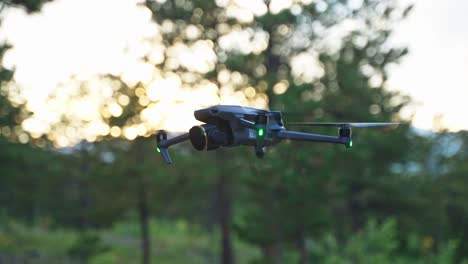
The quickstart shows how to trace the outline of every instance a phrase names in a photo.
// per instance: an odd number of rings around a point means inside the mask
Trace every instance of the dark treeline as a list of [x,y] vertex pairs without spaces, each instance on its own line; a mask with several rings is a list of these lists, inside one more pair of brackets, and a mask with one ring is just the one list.
[[[256,160],[247,148],[224,150],[220,161],[219,153],[197,153],[188,146],[181,146],[173,150],[175,165],[166,166],[154,150],[154,140],[142,139],[145,161],[134,160],[137,142],[105,141],[96,144],[82,143],[69,153],[41,149],[15,143],[1,142],[0,169],[2,235],[7,236],[11,232],[4,228],[14,221],[27,226],[53,230],[65,228],[84,234],[110,228],[120,221],[138,221],[141,191],[140,182],[134,175],[145,175],[148,209],[148,217],[175,223],[183,219],[209,232],[216,230],[223,210],[220,195],[220,180],[226,181],[230,205],[229,226],[231,237],[236,237],[261,250],[264,263],[313,263],[338,259],[336,263],[346,263],[350,260],[372,261],[373,257],[389,263],[399,261],[429,263],[457,263],[465,256],[467,235],[465,206],[468,198],[465,194],[468,135],[463,132],[435,134],[427,137],[413,135],[411,146],[412,154],[408,161],[390,164],[383,172],[357,175],[356,170],[362,166],[364,170],[382,170],[378,160],[372,160],[379,157],[359,156],[364,147],[356,146],[351,152],[337,147],[311,146],[307,148],[298,144],[286,144],[270,151],[264,160]],[[441,254],[448,254],[447,261],[437,262]],[[7,247],[1,251],[22,253]],[[141,170],[141,174],[137,174],[132,170]]]
[[[188,143],[170,149],[174,164],[167,166],[155,150],[155,139],[151,130],[131,140],[108,135],[99,137],[95,142],[82,141],[72,147],[57,149],[50,134],[35,138],[22,131],[21,122],[31,115],[25,105],[9,100],[14,91],[13,72],[2,67],[0,71],[0,263],[19,263],[27,259],[33,263],[124,263],[128,261],[149,263],[461,263],[468,252],[467,172],[468,168],[468,133],[421,133],[404,124],[397,128],[354,130],[353,148],[323,144],[287,142],[269,149],[264,159],[256,159],[252,149],[243,147],[196,153]],[[411,8],[399,8],[394,1],[364,1],[358,8],[345,1],[302,1],[287,9],[256,14],[251,18],[230,16],[230,3],[221,1],[182,1],[146,1],[145,6],[152,12],[154,22],[161,26],[161,37],[157,40],[165,58],[155,62],[147,55],[141,60],[154,65],[163,76],[178,75],[184,84],[209,83],[222,90],[228,85],[252,101],[259,100],[271,109],[289,111],[288,121],[367,121],[376,122],[399,121],[399,112],[411,102],[410,98],[385,88],[389,66],[398,63],[408,50],[387,45],[394,25],[406,16]],[[142,82],[130,83],[121,76],[106,75],[97,78],[113,85],[114,97],[127,98],[120,115],[102,115],[108,127],[126,128],[143,122],[142,115],[148,104],[142,102],[145,95],[135,91],[146,87]],[[170,50],[177,45],[193,45],[207,43],[217,58],[202,69],[194,69]],[[229,33],[243,31],[249,36],[250,49],[227,47],[221,44]],[[332,31],[347,27],[346,20],[360,24],[334,40],[335,46],[324,41]],[[317,62],[314,71],[294,66],[291,59],[301,55]],[[2,5],[26,7],[29,12],[39,11],[42,1],[10,1]],[[335,130],[297,127],[298,130],[334,134]],[[52,129],[72,123],[65,112],[60,124],[52,124]],[[1,59],[9,47],[5,43],[0,50]],[[86,95],[87,82],[82,82],[82,91]],[[137,252],[123,253],[123,247]],[[195,26],[197,34],[187,34]],[[169,254],[171,246],[178,252]]]

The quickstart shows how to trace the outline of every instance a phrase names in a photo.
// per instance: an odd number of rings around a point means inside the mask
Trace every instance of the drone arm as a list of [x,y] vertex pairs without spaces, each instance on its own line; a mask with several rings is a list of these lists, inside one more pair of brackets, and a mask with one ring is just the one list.
[[163,148],[167,148],[171,146],[176,144],[181,143],[189,139],[189,134],[187,133],[185,133],[183,134],[170,139],[160,141],[158,144],[158,147]]
[[283,130],[279,131],[277,135],[279,139],[287,139],[300,141],[304,141],[323,142],[328,143],[341,144],[348,145],[351,139],[349,139],[351,138],[330,136],[315,134],[306,133],[293,131],[292,131]]
[[187,133],[184,134],[180,135],[170,139],[164,140],[160,140],[162,141],[158,142],[158,152],[160,152],[164,159],[167,164],[173,163],[172,162],[167,149],[168,148],[173,145],[183,142],[189,139],[189,134]]

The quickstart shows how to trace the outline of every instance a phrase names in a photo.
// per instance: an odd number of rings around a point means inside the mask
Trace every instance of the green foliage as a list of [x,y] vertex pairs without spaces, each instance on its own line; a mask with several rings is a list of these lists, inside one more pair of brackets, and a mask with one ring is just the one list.
[[0,258],[6,256],[14,256],[27,259],[33,263],[62,263],[67,261],[66,251],[73,244],[76,234],[61,229],[50,232],[49,230],[37,227],[31,228],[14,221],[6,221],[8,222],[3,222],[0,231]]
[[42,8],[43,4],[53,0],[5,0],[4,2],[9,5],[14,6],[19,6],[25,8],[25,9],[28,13],[37,12]]
[[106,246],[102,245],[100,238],[97,234],[87,231],[88,232],[83,232],[79,234],[77,238],[67,251],[67,253],[71,258],[76,259],[80,259],[81,261],[88,262],[92,257],[105,252],[110,249]]
[[[52,229],[31,228],[15,223],[10,223],[7,231],[4,225],[0,232],[0,259],[4,254],[20,258],[33,252],[35,257],[30,258],[31,263],[75,263],[79,260],[94,264],[121,263],[139,263],[139,224],[132,222],[119,222],[109,229],[104,229],[97,231],[81,233],[77,231],[60,229],[56,230]],[[153,235],[154,250],[152,254],[154,261],[171,264],[194,263],[216,263],[218,258],[218,244],[219,234],[215,232],[211,233],[196,225],[181,220],[176,222],[160,221],[151,221],[151,228]],[[234,239],[234,246],[239,263],[249,263],[252,258],[258,257],[259,253],[257,250],[237,239]]]
[[370,221],[362,231],[346,239],[343,245],[340,244],[333,235],[327,236],[313,246],[312,250],[315,261],[321,263],[334,264],[357,263],[397,263],[401,264],[408,263],[436,263],[440,264],[461,263],[455,259],[455,253],[459,243],[453,241],[449,241],[441,245],[437,253],[428,252],[428,238],[419,239],[414,237],[412,243],[413,248],[404,248],[398,238],[396,219],[390,219],[379,225],[374,221]]

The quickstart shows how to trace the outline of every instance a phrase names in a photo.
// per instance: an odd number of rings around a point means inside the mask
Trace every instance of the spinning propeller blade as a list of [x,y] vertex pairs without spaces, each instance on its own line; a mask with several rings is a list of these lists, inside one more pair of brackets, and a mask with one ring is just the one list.
[[345,126],[361,128],[369,127],[373,127],[392,126],[399,125],[402,123],[355,123],[335,122],[290,122],[288,124],[293,125],[297,125],[318,126],[334,126],[341,127]]

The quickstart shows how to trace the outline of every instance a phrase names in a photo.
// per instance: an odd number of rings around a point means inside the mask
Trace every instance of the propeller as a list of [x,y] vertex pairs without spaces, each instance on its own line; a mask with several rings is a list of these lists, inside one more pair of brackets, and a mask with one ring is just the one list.
[[391,126],[399,125],[402,123],[354,123],[334,122],[290,122],[288,124],[293,125],[297,125],[318,126],[328,126],[347,127],[345,126],[360,128],[370,127],[374,127]]

